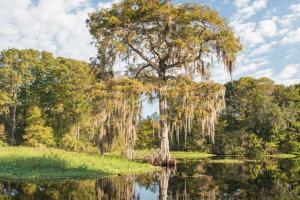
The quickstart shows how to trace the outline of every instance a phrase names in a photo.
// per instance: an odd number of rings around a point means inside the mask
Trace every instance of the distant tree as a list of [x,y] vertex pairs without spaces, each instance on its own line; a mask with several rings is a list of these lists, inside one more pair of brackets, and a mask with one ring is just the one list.
[[45,53],[42,60],[43,68],[36,72],[37,78],[33,84],[32,89],[36,94],[42,107],[47,119],[47,123],[53,127],[58,138],[62,137],[65,133],[69,133],[71,128],[75,126],[76,136],[78,140],[84,127],[88,125],[90,118],[90,109],[91,97],[87,94],[93,86],[93,76],[90,67],[86,62],[70,59],[60,57],[56,58],[51,54]]
[[31,69],[33,66],[37,64],[36,58],[39,52],[32,50],[26,50],[8,49],[10,50],[5,50],[1,52],[0,59],[0,90],[6,94],[6,99],[8,96],[9,100],[8,106],[10,113],[10,125],[11,129],[10,134],[10,143],[13,144],[15,143],[15,137],[17,122],[16,115],[17,117],[17,109],[21,102],[20,97],[21,91],[29,87],[32,80]]
[[[169,136],[171,129],[172,116],[168,114],[171,107],[168,105],[173,95],[167,95],[166,91],[170,85],[168,80],[180,77],[179,75],[201,75],[204,80],[208,80],[210,73],[210,67],[213,63],[207,59],[215,56],[221,58],[226,68],[231,73],[234,69],[234,65],[237,53],[241,50],[241,46],[228,24],[218,13],[205,6],[190,4],[172,5],[170,1],[148,0],[125,0],[118,4],[114,4],[111,9],[105,9],[92,13],[87,21],[91,33],[94,37],[98,51],[98,62],[101,67],[111,70],[116,61],[125,60],[129,63],[127,67],[131,76],[143,78],[149,81],[157,86],[156,92],[159,100],[160,120],[160,151],[157,157],[161,164],[168,165],[171,158],[169,150]],[[185,114],[181,120],[188,122],[192,115]],[[211,120],[207,120],[208,130],[215,121],[211,116]],[[189,91],[189,96],[193,95],[193,91]],[[216,113],[215,110],[210,113]],[[214,131],[208,131],[210,134]]]
[[256,79],[248,77],[244,77],[239,80],[226,84],[226,108],[220,119],[221,125],[217,131],[220,136],[216,141],[216,145],[214,148],[215,153],[226,154],[246,154],[252,156],[259,153],[273,153],[278,151],[290,153],[299,151],[300,147],[299,105],[300,94],[298,89],[294,86],[275,85],[273,81],[267,78]]
[[25,128],[25,132],[23,136],[24,142],[25,145],[37,147],[44,146],[54,146],[55,144],[52,128],[49,127],[45,125],[45,121],[42,117],[41,110],[37,107],[32,107],[28,112],[28,116],[26,120],[27,127]]

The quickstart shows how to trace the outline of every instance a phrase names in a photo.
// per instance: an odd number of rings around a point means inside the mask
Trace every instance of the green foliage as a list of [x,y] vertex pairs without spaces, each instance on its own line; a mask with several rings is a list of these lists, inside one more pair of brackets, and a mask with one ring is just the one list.
[[[89,64],[81,61],[59,57],[54,57],[52,53],[32,50],[25,50],[9,49],[1,52],[0,61],[0,123],[4,124],[11,140],[13,136],[17,144],[21,143],[27,126],[26,119],[28,110],[35,106],[40,108],[47,125],[53,129],[54,135],[56,140],[60,140],[64,134],[70,132],[71,127],[75,126],[79,127],[80,133],[83,132],[86,137],[91,137],[86,131],[90,118],[91,99],[87,93],[92,87],[94,79]],[[27,132],[49,132],[51,129],[45,129],[39,126],[27,128]],[[16,111],[14,116],[14,110]]]
[[218,154],[240,154],[249,156],[253,156],[263,154],[274,154],[279,152],[290,153],[295,153],[299,152],[300,131],[299,127],[300,93],[298,86],[291,86],[275,85],[274,82],[267,78],[255,79],[246,77],[231,83],[226,84],[226,109],[224,113],[221,117],[217,132],[217,139],[213,151]]
[[[208,7],[197,4],[183,4],[177,5],[171,4],[166,4],[162,1],[158,0],[124,0],[119,3],[114,5],[109,9],[102,9],[91,14],[87,21],[90,32],[96,41],[98,52],[97,59],[100,67],[111,69],[117,58],[124,59],[131,63],[128,67],[130,71],[134,75],[151,72],[156,73],[162,79],[166,79],[166,71],[182,67],[189,72],[207,76],[208,74],[209,63],[204,59],[209,54],[217,52],[217,56],[222,59],[227,69],[232,73],[237,52],[241,50],[241,46],[227,22],[215,11]],[[136,58],[140,58],[139,62],[135,62]]]
[[[215,11],[208,7],[197,4],[174,4],[158,0],[124,0],[107,9],[102,9],[90,14],[87,23],[91,34],[95,39],[98,52],[96,60],[99,72],[110,72],[117,60],[123,60],[128,62],[127,69],[127,74],[132,77],[141,79],[147,83],[153,85],[157,89],[153,91],[157,96],[159,101],[160,117],[159,121],[161,145],[160,160],[167,163],[170,159],[169,146],[169,135],[176,135],[178,139],[180,129],[184,129],[185,139],[191,131],[191,124],[197,121],[193,118],[198,118],[198,124],[202,124],[202,134],[210,135],[211,140],[214,141],[216,117],[224,107],[224,98],[219,97],[225,95],[221,86],[217,92],[208,89],[207,93],[200,93],[194,94],[201,86],[192,81],[196,75],[200,75],[204,81],[210,80],[210,69],[214,62],[206,58],[216,56],[223,61],[225,67],[231,74],[234,69],[237,54],[242,48],[238,38],[234,34],[227,22]],[[216,85],[206,82],[207,86]],[[206,99],[205,95],[212,95]],[[183,80],[181,76],[186,76]]]
[[61,140],[60,139],[59,146],[61,148],[69,151],[82,152],[89,152],[93,151],[93,149],[90,143],[86,142],[83,141],[78,139],[74,134],[68,133],[69,134],[65,134]]
[[21,179],[52,178],[95,178],[118,175],[119,174],[130,174],[143,173],[159,169],[151,165],[128,161],[119,157],[112,157],[84,154],[86,153],[79,153],[67,152],[62,150],[42,148],[14,147],[5,147],[0,149],[1,152],[0,157],[0,178],[7,178]]
[[247,144],[245,148],[245,156],[252,158],[259,157],[264,153],[264,151],[262,147],[262,139],[260,139],[257,135],[253,134],[249,134],[247,140]]
[[159,141],[158,137],[159,131],[158,133],[159,124],[157,116],[153,116],[146,119],[145,119],[140,122],[137,137],[137,141],[136,148],[141,149],[146,149],[157,148],[159,145]]
[[216,143],[213,147],[213,152],[219,155],[225,155],[223,154],[230,155],[244,155],[245,153],[245,147],[246,145],[245,138],[247,135],[248,134],[242,131],[232,131],[230,132],[220,131],[220,129],[217,129],[217,132]]
[[0,140],[0,147],[4,147],[8,146],[6,143]]
[[54,146],[55,144],[54,138],[53,136],[53,132],[52,128],[45,126],[45,122],[42,116],[40,108],[36,107],[32,107],[28,112],[28,117],[26,118],[26,122],[27,126],[25,129],[24,136],[23,134],[24,144],[26,145],[35,147],[48,146]]

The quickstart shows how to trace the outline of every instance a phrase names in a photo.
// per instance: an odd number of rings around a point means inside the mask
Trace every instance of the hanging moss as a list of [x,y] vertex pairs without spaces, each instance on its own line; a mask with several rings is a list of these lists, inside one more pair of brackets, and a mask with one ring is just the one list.
[[145,92],[145,88],[143,84],[136,80],[125,78],[121,78],[119,79],[112,79],[104,82],[100,82],[95,90],[95,99],[97,103],[95,107],[96,107],[95,114],[92,125],[95,132],[97,132],[99,144],[103,143],[104,138],[107,138],[108,144],[110,148],[117,138],[122,138],[123,142],[123,152],[126,157],[130,159],[134,157],[133,150],[137,136],[136,137],[137,127],[140,121],[141,109],[141,101],[140,96]]
[[211,82],[204,82],[198,83],[185,78],[181,78],[176,80],[171,80],[166,83],[167,86],[164,92],[167,100],[167,104],[168,115],[162,118],[167,121],[170,132],[171,140],[174,135],[179,143],[179,133],[184,131],[184,139],[186,143],[188,134],[190,134],[192,129],[193,124],[197,124],[200,129],[200,134],[204,136],[209,136],[213,144],[215,140],[215,124],[216,124],[218,115],[220,114],[225,107],[225,88],[220,84],[215,83]]

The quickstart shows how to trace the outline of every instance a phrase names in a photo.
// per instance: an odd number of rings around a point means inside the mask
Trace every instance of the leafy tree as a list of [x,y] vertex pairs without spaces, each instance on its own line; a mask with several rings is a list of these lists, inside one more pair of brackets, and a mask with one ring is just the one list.
[[[32,80],[31,69],[36,63],[36,59],[38,52],[34,50],[26,50],[8,49],[10,50],[5,50],[1,52],[0,59],[0,91],[3,91],[6,96],[4,97],[8,99],[9,104],[7,105],[9,109],[11,118],[10,121],[10,125],[11,129],[10,134],[11,134],[10,139],[11,144],[15,144],[15,137],[17,122],[16,115],[17,117],[17,107],[21,104],[20,95],[21,91],[26,89],[30,84]],[[3,97],[3,93],[1,93],[2,98]]]
[[120,147],[126,157],[131,158],[133,157],[133,149],[136,139],[137,126],[140,120],[141,110],[140,96],[149,89],[146,85],[137,80],[130,79],[126,78],[110,79],[105,81],[101,81],[96,84],[93,89],[93,116],[91,125],[92,131],[97,137],[97,143],[101,154],[104,154],[104,142],[107,141],[109,150],[113,150],[113,143]]
[[168,96],[166,92],[170,78],[174,78],[179,77],[178,74],[191,75],[201,75],[204,80],[208,80],[210,75],[209,71],[212,64],[207,58],[215,56],[221,58],[226,68],[231,72],[233,72],[236,55],[241,48],[239,41],[235,36],[225,20],[220,17],[218,13],[205,6],[191,4],[173,5],[169,1],[149,0],[125,0],[118,4],[114,4],[111,9],[105,9],[92,13],[87,21],[91,33],[96,41],[96,45],[98,49],[98,55],[99,65],[105,69],[111,70],[115,62],[119,60],[125,60],[129,63],[127,67],[130,76],[143,78],[157,85],[156,91],[159,100],[160,120],[160,151],[157,157],[161,164],[168,164],[171,159],[169,149],[169,134],[171,129],[169,121],[173,121],[168,113],[170,107],[168,105],[173,96]]
[[248,77],[244,77],[239,80],[226,84],[226,103],[227,107],[220,119],[222,125],[217,130],[219,137],[216,141],[216,145],[214,148],[215,153],[224,154],[245,154],[253,156],[260,153],[275,153],[279,151],[288,153],[299,152],[299,128],[298,124],[299,120],[299,90],[294,86],[287,87],[282,85],[276,85],[272,80],[265,78],[255,79]]
[[1,52],[0,67],[0,120],[5,126],[8,133],[10,133],[10,139],[11,143],[20,143],[22,140],[22,135],[26,126],[26,117],[28,110],[35,106],[40,108],[47,125],[51,126],[54,130],[56,139],[60,139],[64,134],[69,132],[72,127],[76,127],[77,139],[82,135],[86,136],[90,118],[90,103],[91,98],[86,94],[92,87],[93,81],[93,77],[90,66],[85,62],[59,57],[54,57],[52,53],[46,52],[41,52],[33,50],[24,50],[10,49]]
[[52,128],[45,126],[45,121],[42,117],[41,111],[40,108],[36,107],[32,107],[28,112],[28,116],[26,120],[27,126],[25,129],[25,132],[23,137],[25,145],[37,147],[44,146],[54,146],[55,144],[54,138],[53,136],[53,132]]
[[92,87],[93,81],[93,77],[91,73],[90,66],[84,62],[60,57],[56,58],[50,53],[44,53],[42,60],[42,67],[34,73],[38,76],[32,86],[32,90],[40,103],[47,120],[47,123],[52,126],[58,139],[66,133],[70,132],[71,127],[76,126],[76,130],[77,138],[79,138],[82,131],[87,124],[85,124],[89,121],[90,103],[91,98],[86,94]]
[[157,148],[159,143],[158,136],[157,138],[159,125],[158,115],[157,117],[155,112],[155,115],[150,116],[152,117],[147,117],[147,118],[140,121],[138,130],[137,141],[136,147],[140,149],[151,148]]

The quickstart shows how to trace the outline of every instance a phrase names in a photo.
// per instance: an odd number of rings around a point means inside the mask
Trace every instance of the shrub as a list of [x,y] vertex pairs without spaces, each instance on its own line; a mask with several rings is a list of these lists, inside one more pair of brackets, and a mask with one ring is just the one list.
[[76,138],[74,134],[69,133],[64,135],[59,144],[59,147],[68,151],[85,152],[90,152],[94,151],[94,150],[90,143],[86,142],[84,142]]
[[54,137],[52,128],[50,127],[45,126],[45,122],[43,118],[42,119],[41,110],[37,107],[32,107],[28,112],[28,116],[26,119],[27,127],[25,128],[25,132],[23,136],[24,144],[30,146],[37,147],[46,146],[50,147],[55,145]]
[[245,156],[252,158],[256,158],[261,156],[264,153],[263,148],[262,141],[257,135],[253,134],[249,134],[248,138],[247,139],[247,144],[245,150]]
[[218,135],[217,134],[215,145],[213,145],[213,153],[221,155],[244,155],[245,153],[245,145],[246,147],[245,138],[247,137],[247,133],[243,131],[237,131],[225,132],[224,131],[217,133]]
[[0,147],[4,147],[8,146],[7,143],[4,142],[0,140]]

